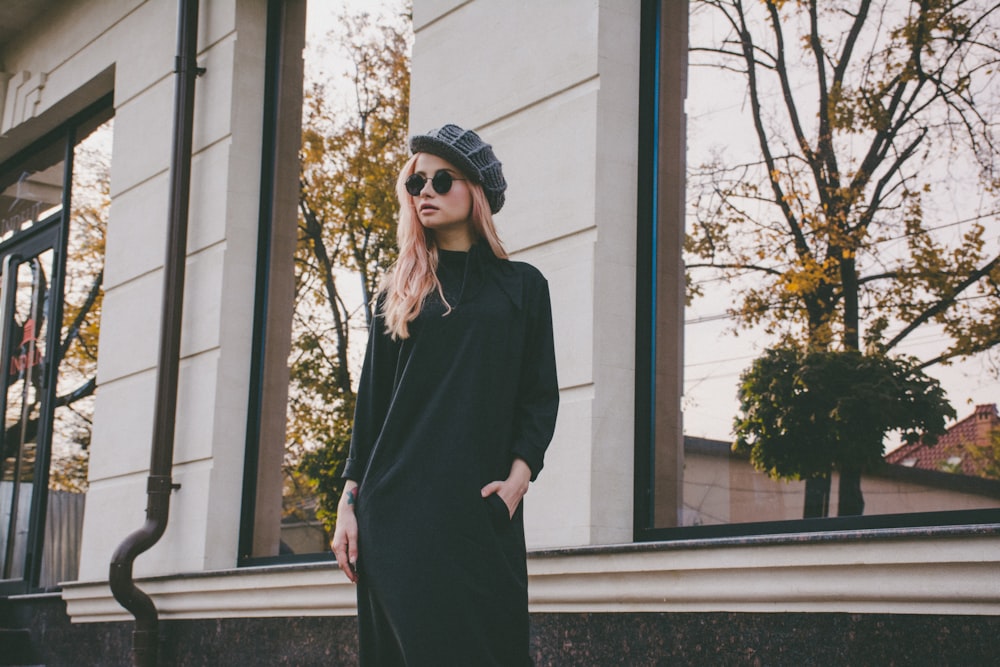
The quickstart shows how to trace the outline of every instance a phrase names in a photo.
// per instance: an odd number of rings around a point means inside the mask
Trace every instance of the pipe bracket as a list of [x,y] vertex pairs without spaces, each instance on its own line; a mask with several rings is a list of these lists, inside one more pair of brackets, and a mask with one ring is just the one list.
[[172,482],[171,476],[167,475],[150,475],[147,480],[147,494],[168,495],[173,491],[181,488],[181,484]]

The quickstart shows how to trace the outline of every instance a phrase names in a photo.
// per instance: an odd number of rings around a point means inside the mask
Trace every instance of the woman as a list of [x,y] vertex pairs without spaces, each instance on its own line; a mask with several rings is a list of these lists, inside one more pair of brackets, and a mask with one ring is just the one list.
[[369,665],[529,665],[527,589],[522,498],[542,467],[543,455],[553,432],[558,403],[549,295],[546,280],[530,264],[508,261],[491,218],[503,206],[506,183],[494,152],[476,133],[451,124],[410,139],[411,157],[400,174],[396,188],[401,208],[398,229],[399,256],[379,295],[358,391],[354,428],[333,543],[338,562],[350,580],[357,583],[361,664]]

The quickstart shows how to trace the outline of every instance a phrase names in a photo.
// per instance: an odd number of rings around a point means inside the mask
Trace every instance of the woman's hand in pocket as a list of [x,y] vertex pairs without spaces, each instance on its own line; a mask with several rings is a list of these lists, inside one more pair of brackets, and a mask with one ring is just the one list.
[[510,519],[514,515],[529,487],[531,471],[526,462],[517,457],[512,464],[510,473],[506,479],[501,481],[494,481],[487,484],[481,489],[481,494],[484,499],[493,494],[497,494],[507,507]]

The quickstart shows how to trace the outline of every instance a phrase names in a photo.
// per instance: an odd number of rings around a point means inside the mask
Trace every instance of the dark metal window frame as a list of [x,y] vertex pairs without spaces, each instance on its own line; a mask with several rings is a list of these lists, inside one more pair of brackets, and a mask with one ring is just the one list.
[[281,41],[283,32],[281,0],[269,0],[267,4],[264,101],[258,235],[252,342],[245,458],[243,476],[241,517],[238,547],[238,566],[257,565],[259,559],[251,558],[256,509],[256,497],[263,398],[267,312],[271,261],[270,257],[275,193],[276,157],[278,149],[278,119]]
[[652,422],[655,391],[653,385],[653,372],[656,354],[653,326],[655,319],[655,245],[658,154],[655,145],[658,121],[656,101],[659,97],[659,0],[643,0],[641,8],[640,33],[640,82],[637,190],[637,224],[635,348],[636,352],[634,406],[634,473],[633,538],[640,541],[652,524],[652,520],[654,430]]
[[274,213],[277,196],[277,174],[281,139],[279,129],[282,100],[282,82],[284,39],[286,28],[285,0],[267,0],[265,73],[259,214],[252,342],[245,451],[237,566],[242,567],[306,563],[333,559],[333,554],[324,552],[267,556],[252,556],[256,518],[257,489],[262,431],[263,411],[269,409],[264,400],[268,314],[272,264]]
[[[53,252],[50,294],[60,295],[46,307],[47,326],[42,381],[44,396],[41,402],[38,431],[35,437],[36,457],[33,475],[23,573],[20,578],[0,579],[0,594],[23,593],[38,589],[42,563],[48,494],[48,485],[52,443],[52,429],[56,398],[55,385],[60,360],[58,353],[60,344],[67,233],[69,214],[65,208],[0,243],[0,255],[8,254],[10,248],[17,248],[31,258],[49,250]],[[71,176],[73,133],[71,128],[66,134],[66,147],[67,159],[63,170],[64,178]],[[5,546],[7,553],[2,562],[8,564],[7,558],[14,558],[14,550],[18,540],[12,530],[8,530]],[[7,356],[0,362],[0,376],[8,377],[10,360]],[[15,294],[7,294],[5,310],[12,311]],[[64,207],[69,201],[70,189],[64,185],[62,198]],[[7,521],[10,529],[17,529],[16,517],[13,513]],[[7,321],[0,324],[8,327],[7,338],[11,335],[13,322]],[[7,410],[7,396],[1,396],[0,405]],[[11,490],[16,490],[19,482],[15,479]],[[12,266],[11,271],[16,274],[17,268]],[[3,280],[9,280],[11,276],[3,276]]]
[[[656,256],[661,240],[658,225],[661,173],[666,162],[678,156],[660,154],[661,132],[673,129],[660,127],[661,88],[669,77],[678,77],[678,71],[664,71],[662,24],[663,12],[674,0],[642,0],[640,43],[640,85],[637,183],[638,187],[636,278],[636,344],[634,437],[633,539],[638,542],[744,537],[849,531],[927,528],[926,535],[943,534],[954,535],[956,527],[964,527],[968,533],[1000,533],[1000,509],[985,509],[876,515],[659,528],[654,525],[656,419],[657,305],[660,282]],[[682,327],[683,312],[668,320]],[[666,408],[681,412],[679,402]],[[677,89],[677,81],[669,81],[672,88]]]

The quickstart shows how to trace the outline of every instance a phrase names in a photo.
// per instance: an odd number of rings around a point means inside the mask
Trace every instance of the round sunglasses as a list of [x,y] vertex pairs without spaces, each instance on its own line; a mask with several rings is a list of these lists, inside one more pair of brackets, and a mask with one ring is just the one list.
[[[448,170],[438,170],[430,180],[434,191],[439,195],[443,195],[449,192],[454,181],[460,181],[465,179],[455,177]],[[418,173],[414,173],[406,179],[404,184],[407,191],[410,195],[415,197],[420,195],[424,188],[428,179],[423,175]]]

